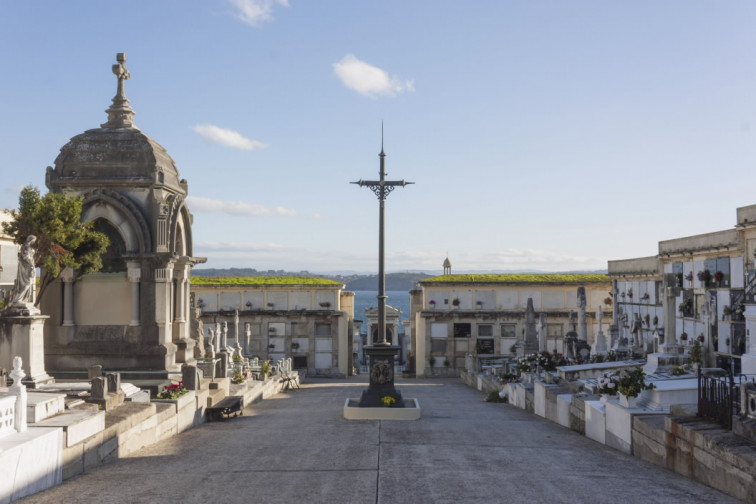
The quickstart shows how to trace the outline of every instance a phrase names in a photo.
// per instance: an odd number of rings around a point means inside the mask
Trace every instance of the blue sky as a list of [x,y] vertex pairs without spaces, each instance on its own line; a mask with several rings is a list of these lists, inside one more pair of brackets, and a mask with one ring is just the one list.
[[110,69],[117,52],[126,52],[131,79],[125,84],[138,127],[166,148],[189,183],[190,207],[194,215],[195,255],[208,257],[207,267],[373,272],[377,262],[377,200],[371,192],[348,182],[378,177],[381,125],[384,121],[388,178],[416,182],[393,192],[387,200],[386,270],[439,270],[447,252],[456,271],[535,269],[550,271],[606,268],[606,260],[655,255],[658,241],[730,228],[735,222],[735,207],[756,204],[753,189],[756,160],[756,3],[743,1],[408,1],[308,0],[6,1],[0,4],[0,142],[3,158],[0,207],[15,207],[20,187],[30,183],[44,189],[44,173],[70,137],[102,124],[117,83]]

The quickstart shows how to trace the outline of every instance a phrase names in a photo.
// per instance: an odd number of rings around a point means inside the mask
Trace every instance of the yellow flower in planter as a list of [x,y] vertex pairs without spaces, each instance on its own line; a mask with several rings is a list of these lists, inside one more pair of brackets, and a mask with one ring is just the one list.
[[390,396],[383,396],[382,398],[381,396],[381,401],[384,407],[391,407],[396,403],[396,399],[394,397]]

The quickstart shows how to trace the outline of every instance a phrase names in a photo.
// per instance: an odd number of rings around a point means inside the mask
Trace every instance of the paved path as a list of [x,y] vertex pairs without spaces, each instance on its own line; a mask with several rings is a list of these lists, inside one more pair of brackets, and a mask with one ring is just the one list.
[[485,503],[719,503],[738,502],[714,490],[594,442],[567,429],[506,404],[484,403],[482,394],[454,380],[408,380],[397,383],[405,398],[419,398],[424,418],[412,422],[344,421],[341,411],[346,397],[358,397],[367,384],[358,380],[308,380],[299,391],[285,393],[248,407],[243,417],[205,425],[145,449],[132,456],[73,479],[57,487],[18,502],[26,504],[41,503],[245,503],[306,504]]

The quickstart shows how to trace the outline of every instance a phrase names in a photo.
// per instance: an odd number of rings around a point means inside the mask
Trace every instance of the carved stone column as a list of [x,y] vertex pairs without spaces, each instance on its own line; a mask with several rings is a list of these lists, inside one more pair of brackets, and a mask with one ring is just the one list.
[[140,291],[141,269],[137,265],[129,264],[128,267],[128,279],[131,284],[132,304],[132,312],[130,326],[138,326],[141,324],[140,309]]
[[75,326],[73,304],[73,283],[75,276],[72,268],[65,268],[60,275],[61,280],[63,283],[63,317],[62,326]]

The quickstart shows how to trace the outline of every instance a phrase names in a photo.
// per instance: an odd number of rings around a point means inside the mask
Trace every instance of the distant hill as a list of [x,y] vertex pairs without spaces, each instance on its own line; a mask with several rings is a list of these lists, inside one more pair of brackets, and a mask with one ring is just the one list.
[[[345,275],[333,274],[324,275],[310,273],[306,271],[294,272],[288,272],[281,270],[275,270],[259,271],[253,268],[236,268],[220,269],[208,268],[204,269],[196,268],[192,270],[192,276],[215,277],[239,277],[262,276],[294,276],[323,278],[337,281],[346,284],[346,290],[353,291],[378,291],[378,275],[371,275],[349,274]],[[436,276],[423,273],[386,273],[386,291],[394,291],[411,290],[417,282]]]
[[[408,291],[414,288],[416,283],[435,276],[422,273],[388,273],[386,276],[386,291]],[[355,278],[351,279],[346,282],[347,290],[354,291],[378,291],[378,275],[355,275]]]

